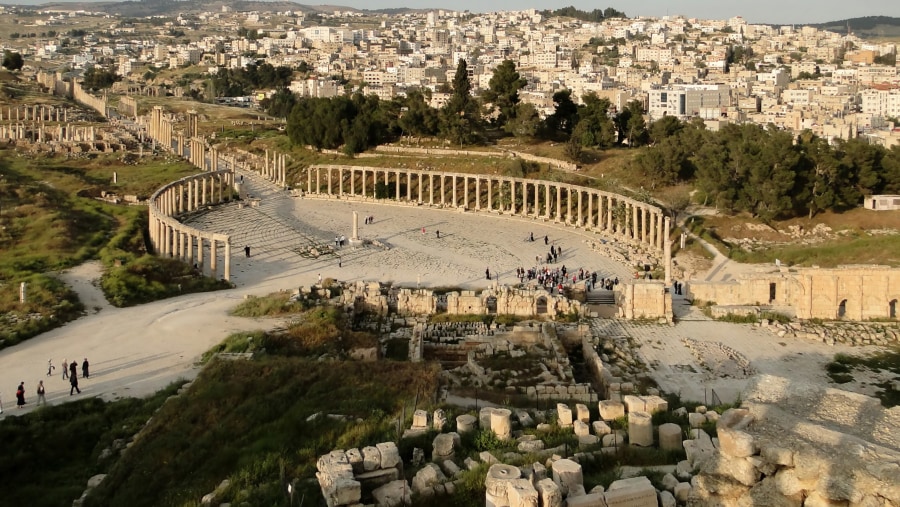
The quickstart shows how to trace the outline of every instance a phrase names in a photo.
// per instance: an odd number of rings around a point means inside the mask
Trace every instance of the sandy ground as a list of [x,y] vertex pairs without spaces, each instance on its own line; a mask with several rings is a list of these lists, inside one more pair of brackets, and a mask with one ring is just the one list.
[[[559,263],[576,270],[580,268],[623,279],[631,277],[631,269],[592,252],[585,244],[594,234],[538,221],[487,214],[367,203],[295,198],[249,174],[244,174],[248,190],[261,201],[257,207],[230,205],[190,219],[196,227],[232,235],[232,276],[236,289],[203,294],[194,294],[126,309],[110,307],[95,284],[101,275],[99,263],[87,263],[59,275],[78,292],[87,309],[87,316],[0,352],[0,394],[5,416],[34,409],[37,381],[44,380],[51,405],[71,400],[68,381],[62,380],[60,366],[64,359],[91,362],[90,379],[80,379],[81,396],[100,396],[106,399],[147,395],[180,378],[193,378],[199,370],[195,365],[201,354],[233,332],[276,327],[279,320],[228,317],[228,311],[247,295],[261,295],[315,283],[319,275],[345,281],[368,280],[427,287],[450,286],[476,289],[489,286],[483,272],[500,273],[500,282],[512,282],[515,268],[535,266],[535,256],[545,256],[544,236],[563,251]],[[625,323],[626,332],[647,345],[643,348],[645,359],[660,365],[660,379],[695,393],[704,380],[678,376],[678,365],[689,361],[679,337],[713,340],[725,337],[753,361],[778,360],[758,370],[774,373],[781,369],[795,370],[807,361],[805,345],[774,345],[766,332],[727,324],[686,322],[672,328],[665,326],[636,327]],[[384,246],[346,246],[335,254],[311,258],[298,252],[333,244],[335,236],[351,237],[351,212],[360,213],[360,238],[376,241]],[[28,405],[23,411],[15,408],[14,390],[20,381],[25,381]],[[716,275],[739,272],[741,267],[715,262]],[[47,363],[51,358],[57,369],[47,377]],[[374,225],[363,224],[363,216],[375,216]],[[827,355],[817,350],[814,368]],[[244,257],[243,246],[251,246],[251,257]],[[536,242],[526,240],[533,233]]]

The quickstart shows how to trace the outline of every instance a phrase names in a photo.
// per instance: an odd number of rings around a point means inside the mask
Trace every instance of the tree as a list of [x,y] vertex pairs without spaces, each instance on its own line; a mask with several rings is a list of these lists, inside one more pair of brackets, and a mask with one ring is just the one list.
[[97,67],[93,67],[84,72],[82,84],[85,88],[92,90],[98,90],[111,87],[113,83],[121,80],[121,76],[118,76],[113,70],[105,70]]
[[645,145],[647,143],[649,136],[646,124],[643,115],[643,107],[640,101],[630,101],[624,110],[616,116],[616,125],[618,132],[618,142],[621,144],[623,140],[627,140],[630,147],[636,147]]
[[505,130],[517,137],[534,137],[538,135],[541,125],[541,120],[540,115],[534,105],[529,103],[519,103],[516,107],[516,113],[504,127]]
[[526,80],[520,77],[512,60],[505,60],[497,66],[489,82],[489,88],[484,93],[482,97],[485,102],[490,103],[499,111],[496,121],[497,125],[502,128],[510,119],[515,117],[517,105],[519,101],[518,91],[526,85]]
[[8,50],[5,50],[2,62],[2,66],[7,69],[11,71],[19,70],[23,67],[24,63],[23,58],[20,53],[16,52],[12,52]]
[[281,118],[287,118],[290,114],[294,106],[297,102],[297,97],[288,88],[281,88],[270,97],[260,102],[260,106],[270,115]]
[[673,136],[679,133],[684,127],[683,123],[675,116],[665,116],[657,120],[653,121],[650,125],[648,130],[650,141],[654,143],[662,142],[666,138]]
[[554,93],[553,98],[555,105],[555,110],[553,114],[547,117],[545,122],[549,131],[567,134],[571,134],[578,120],[578,107],[571,98],[571,90],[564,89]]
[[417,89],[412,89],[408,91],[407,96],[404,102],[406,109],[399,117],[398,124],[403,133],[411,136],[422,137],[432,136],[437,134],[439,129],[439,120],[438,111],[427,104],[425,96],[421,90]]
[[460,145],[473,143],[478,139],[480,132],[480,113],[478,104],[471,95],[471,85],[468,74],[467,63],[465,59],[460,59],[453,82],[451,98],[441,111],[441,132],[444,137],[454,143]]
[[593,91],[581,97],[585,105],[578,110],[577,124],[572,133],[572,137],[585,147],[598,147],[604,149],[612,147],[616,143],[615,126],[609,115],[611,103],[607,98],[599,98]]

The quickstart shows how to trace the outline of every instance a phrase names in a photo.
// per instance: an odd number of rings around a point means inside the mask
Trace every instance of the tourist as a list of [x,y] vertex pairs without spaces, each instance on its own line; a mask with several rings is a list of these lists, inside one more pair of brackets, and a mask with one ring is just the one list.
[[341,249],[344,246],[346,239],[344,235],[341,235],[339,240]]
[[248,259],[250,256],[250,246],[248,245],[244,247],[245,255]]
[[492,279],[491,278],[490,272],[488,267],[485,272],[486,279],[488,280]]
[[436,238],[439,239],[440,239],[440,231],[438,230],[436,230]]
[[55,366],[52,365],[52,359],[51,359],[49,360],[48,361],[48,367],[47,376],[51,376],[53,371],[54,369],[55,371]]
[[321,285],[322,283],[322,276],[319,272],[318,277],[318,284]]
[[547,235],[545,235],[544,239],[545,245],[548,245],[549,243],[549,239]]
[[82,376],[85,378],[89,378],[89,363],[86,357],[84,360],[82,364]]
[[424,227],[421,230],[422,235],[425,235],[426,231]]
[[62,364],[62,379],[65,380],[68,378],[68,371],[69,365],[67,359],[64,359],[63,363]]
[[534,242],[534,238],[533,233],[532,231],[530,234],[530,241],[533,242]]
[[77,362],[73,360],[69,365],[69,374],[70,378],[72,377],[76,377],[77,375]]
[[23,408],[26,403],[25,399],[24,380],[19,385],[16,392],[17,404],[19,409]]
[[45,406],[46,404],[45,393],[45,389],[42,379],[39,383],[37,390],[38,401],[37,402],[37,406],[39,406],[43,403]]
[[[77,391],[78,395],[81,392],[78,386],[78,380],[76,372],[78,370],[72,369],[72,373],[70,375],[70,396],[73,396],[73,391]],[[73,360],[73,366],[75,363]]]

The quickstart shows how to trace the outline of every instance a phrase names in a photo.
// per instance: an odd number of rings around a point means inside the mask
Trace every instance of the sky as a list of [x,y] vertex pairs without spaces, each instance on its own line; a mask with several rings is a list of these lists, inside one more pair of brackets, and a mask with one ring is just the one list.
[[[325,4],[365,9],[396,8],[403,7],[424,9],[429,8],[479,12],[505,10],[554,9],[571,5],[583,10],[611,7],[623,12],[629,17],[642,16],[661,17],[667,15],[681,15],[706,19],[725,19],[735,16],[741,16],[751,23],[793,24],[826,22],[858,17],[878,15],[900,17],[900,0],[668,0],[609,0],[597,2],[588,0],[325,0],[301,0],[296,3],[311,5]],[[0,0],[0,4],[43,4],[48,0]],[[53,0],[59,3],[67,0]]]

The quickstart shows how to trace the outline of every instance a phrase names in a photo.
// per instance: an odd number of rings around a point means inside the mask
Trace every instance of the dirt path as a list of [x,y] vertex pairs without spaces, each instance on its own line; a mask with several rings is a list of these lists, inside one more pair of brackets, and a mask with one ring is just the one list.
[[68,285],[77,293],[80,300],[83,304],[87,313],[90,314],[99,313],[100,311],[113,308],[106,299],[99,285],[101,277],[103,273],[103,267],[101,261],[93,260],[59,273],[58,277]]

